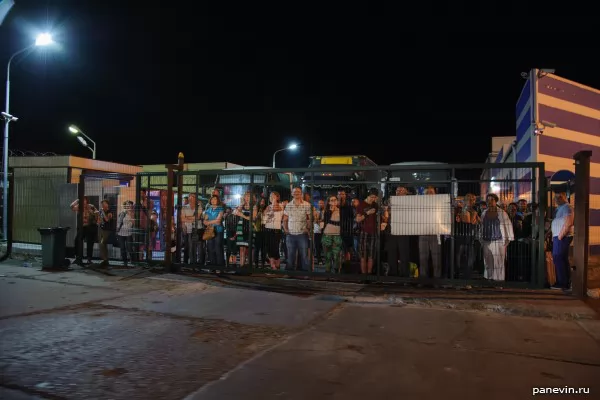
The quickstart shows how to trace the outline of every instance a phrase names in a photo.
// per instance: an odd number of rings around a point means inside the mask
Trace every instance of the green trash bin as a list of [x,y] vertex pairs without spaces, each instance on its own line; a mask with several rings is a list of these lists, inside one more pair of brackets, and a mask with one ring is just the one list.
[[66,247],[66,237],[67,231],[71,228],[67,227],[54,227],[52,228],[40,228],[37,230],[41,233],[42,253],[42,268],[64,268],[69,265],[65,265]]

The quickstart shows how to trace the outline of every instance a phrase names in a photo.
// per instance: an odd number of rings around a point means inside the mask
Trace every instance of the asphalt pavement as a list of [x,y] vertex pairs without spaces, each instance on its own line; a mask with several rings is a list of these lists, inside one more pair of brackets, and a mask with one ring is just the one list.
[[157,276],[134,271],[113,277],[86,270],[51,273],[4,262],[0,267],[0,399],[305,399],[349,399],[382,398],[433,399],[530,398],[535,387],[587,387],[592,393],[571,398],[595,398],[600,392],[600,321],[579,302],[567,302],[551,297],[529,305],[542,304],[545,310],[559,307],[559,314],[515,313],[518,300],[508,297],[514,308],[481,306],[481,298],[470,302],[465,293],[454,299],[426,298],[413,302],[419,294],[360,297],[361,285],[345,284],[346,297],[321,293],[295,295],[203,282],[195,278],[169,275]]

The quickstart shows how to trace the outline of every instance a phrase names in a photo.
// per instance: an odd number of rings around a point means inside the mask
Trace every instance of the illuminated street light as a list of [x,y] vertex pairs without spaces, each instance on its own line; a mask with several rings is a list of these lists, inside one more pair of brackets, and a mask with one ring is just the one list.
[[2,217],[3,239],[7,241],[8,233],[8,175],[9,153],[9,126],[10,122],[14,122],[18,119],[10,114],[10,70],[13,59],[18,56],[24,53],[28,54],[37,47],[44,47],[53,44],[52,36],[48,33],[43,33],[38,35],[34,43],[12,54],[8,61],[6,79],[6,88],[5,109],[2,115],[4,119],[3,156],[3,208]]
[[297,144],[293,143],[288,146],[288,147],[280,149],[274,152],[273,157],[272,163],[272,167],[275,168],[276,166],[276,154],[282,151],[289,150],[294,150],[298,148],[300,146]]
[[[79,128],[78,127],[74,125],[69,125],[68,129],[72,134],[77,135],[78,135],[77,138],[80,143],[85,147],[91,150],[93,154],[92,156],[95,161],[96,157],[96,143]],[[91,144],[92,142],[93,147],[90,147],[87,142],[88,140]]]
[[50,45],[54,43],[51,34],[47,33],[43,33],[38,35],[35,42],[35,46],[46,46]]

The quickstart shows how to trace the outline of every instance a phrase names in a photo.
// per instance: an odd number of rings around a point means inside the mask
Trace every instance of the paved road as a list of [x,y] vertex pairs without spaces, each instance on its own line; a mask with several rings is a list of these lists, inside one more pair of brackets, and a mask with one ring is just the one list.
[[31,270],[0,269],[0,288],[0,368],[4,390],[12,389],[20,392],[1,393],[4,399],[19,393],[17,399],[27,394],[73,399],[182,399],[205,384],[218,378],[254,355],[283,341],[288,335],[313,323],[336,306],[336,302],[265,292],[215,287],[193,281],[172,281],[160,279],[128,280],[123,281],[95,276],[88,273],[38,274]]
[[472,312],[389,307],[345,306],[327,320],[238,368],[223,379],[205,387],[188,398],[193,400],[260,399],[380,399],[387,398],[410,399],[531,399],[532,387],[588,387],[597,395],[600,391],[600,335],[595,339],[575,322],[493,315]]
[[481,399],[530,398],[533,387],[583,387],[592,390],[589,396],[580,395],[571,398],[598,398],[600,383],[600,321],[515,317],[489,312],[434,309],[421,306],[350,304],[314,297],[300,297],[281,294],[210,286],[191,280],[137,279],[121,280],[86,272],[51,274],[0,266],[0,398],[17,400],[42,398],[69,399],[363,399],[395,398],[418,399]]

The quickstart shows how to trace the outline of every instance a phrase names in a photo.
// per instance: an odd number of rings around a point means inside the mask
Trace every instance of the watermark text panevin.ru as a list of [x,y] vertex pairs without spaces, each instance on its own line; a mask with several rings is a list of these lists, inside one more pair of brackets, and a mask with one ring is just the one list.
[[545,394],[543,395],[552,394],[590,394],[590,388],[576,388],[565,386],[563,387],[534,387],[532,390],[532,396],[540,395]]

